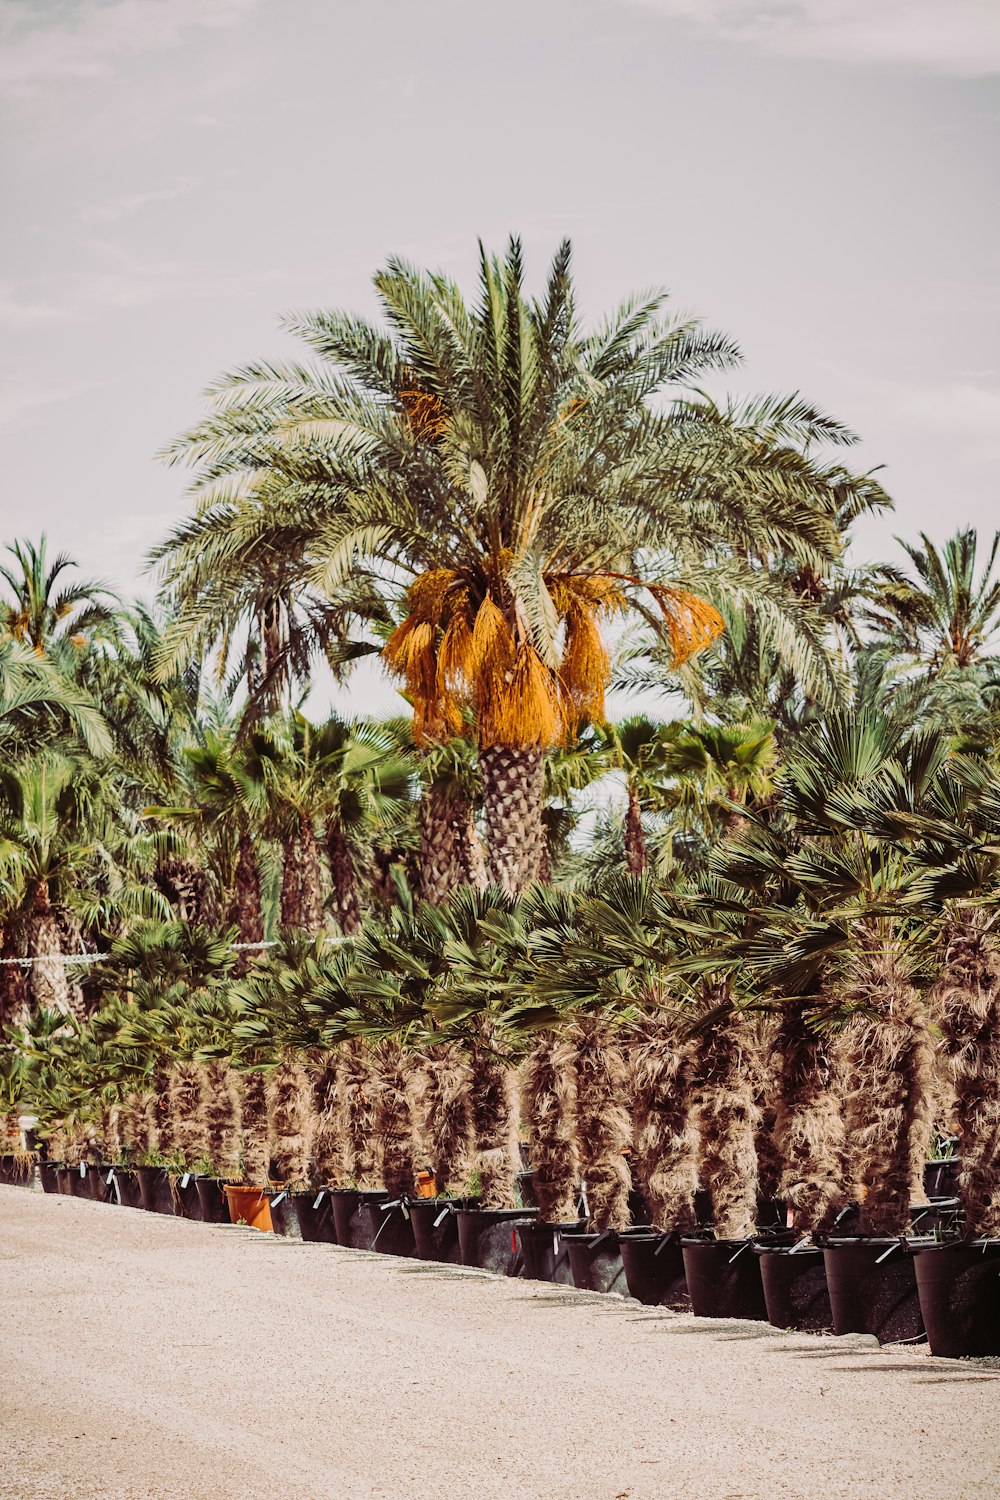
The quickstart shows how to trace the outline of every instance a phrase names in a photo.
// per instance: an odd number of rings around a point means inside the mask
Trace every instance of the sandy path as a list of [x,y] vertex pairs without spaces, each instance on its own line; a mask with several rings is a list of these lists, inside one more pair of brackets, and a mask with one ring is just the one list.
[[338,1500],[689,1500],[771,1500],[812,1497],[996,1496],[1000,1491],[1000,1378],[981,1368],[869,1347],[861,1340],[823,1340],[779,1333],[763,1325],[699,1321],[643,1309],[636,1304],[359,1253],[0,1187],[0,1497],[5,1500]]

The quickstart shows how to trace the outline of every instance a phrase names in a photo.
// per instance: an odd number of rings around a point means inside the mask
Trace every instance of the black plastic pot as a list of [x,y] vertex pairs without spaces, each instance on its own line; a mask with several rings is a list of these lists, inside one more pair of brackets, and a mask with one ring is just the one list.
[[686,1283],[681,1242],[676,1235],[645,1228],[634,1228],[618,1232],[618,1239],[628,1293],[641,1303],[651,1306],[666,1306],[679,1311],[689,1311],[691,1305]]
[[950,1358],[1000,1356],[1000,1239],[974,1244],[935,1245],[920,1248],[913,1258],[920,1306],[932,1354]]
[[833,1324],[822,1249],[812,1246],[797,1250],[782,1246],[755,1246],[758,1255],[768,1321],[777,1328],[817,1332],[832,1331]]
[[107,1164],[87,1163],[86,1179],[82,1181],[87,1195],[94,1201],[103,1203],[108,1201],[107,1172]]
[[850,1333],[872,1333],[883,1343],[918,1339],[924,1331],[916,1285],[914,1257],[905,1241],[873,1238],[831,1241],[823,1251],[834,1331],[839,1335]]
[[919,1236],[958,1237],[962,1214],[961,1201],[957,1198],[946,1199],[941,1197],[928,1205],[912,1205],[910,1209],[912,1233]]
[[331,1193],[337,1240],[340,1245],[358,1249],[370,1250],[408,1257],[414,1254],[413,1230],[401,1204],[395,1203],[384,1211],[382,1205],[388,1204],[388,1196],[385,1190],[332,1189]]
[[168,1174],[165,1168],[152,1166],[138,1166],[134,1170],[139,1182],[141,1206],[145,1211],[175,1216],[175,1203]]
[[304,1241],[322,1243],[337,1243],[331,1195],[329,1189],[323,1189],[292,1194],[289,1200],[298,1222],[299,1235]]
[[603,1231],[571,1234],[566,1241],[574,1285],[580,1290],[628,1295],[622,1258],[616,1231],[609,1229]]
[[431,1198],[418,1200],[409,1204],[416,1256],[421,1260],[448,1264],[461,1264],[457,1216],[458,1208],[474,1206],[472,1200]]
[[90,1197],[86,1184],[86,1175],[80,1176],[79,1165],[68,1166],[64,1164],[57,1167],[58,1191],[63,1195],[80,1197]]
[[47,1193],[58,1193],[60,1189],[59,1178],[59,1164],[42,1159],[38,1164],[41,1183],[43,1191]]
[[29,1187],[33,1185],[34,1177],[35,1157],[25,1154],[16,1155],[10,1154],[0,1157],[0,1184],[14,1186],[22,1186]]
[[516,1231],[518,1224],[536,1218],[537,1211],[529,1209],[508,1209],[459,1209],[457,1215],[461,1263],[468,1267],[478,1267],[502,1276],[518,1276],[522,1269],[522,1257]]
[[[269,1204],[273,1232],[285,1238],[301,1240],[302,1236],[299,1220],[296,1210],[295,1199],[305,1195],[292,1193],[285,1189],[268,1189],[266,1193]],[[310,1202],[317,1194],[308,1194]]]
[[683,1240],[682,1245],[684,1271],[693,1311],[696,1316],[767,1321],[767,1315],[758,1257],[752,1253],[751,1241],[746,1240]]
[[194,1184],[200,1206],[202,1222],[216,1224],[230,1224],[231,1220],[228,1207],[228,1203],[223,1190],[224,1185],[221,1180],[207,1176],[199,1176],[194,1179]]
[[525,1279],[567,1285],[574,1285],[567,1246],[568,1238],[584,1231],[586,1221],[553,1222],[535,1221],[518,1224],[516,1231],[520,1245],[522,1258],[522,1275]]
[[139,1180],[134,1169],[113,1164],[106,1167],[103,1172],[107,1202],[129,1208],[141,1208],[141,1196]]
[[924,1190],[929,1198],[951,1198],[957,1196],[959,1175],[961,1168],[961,1157],[954,1157],[949,1159],[925,1162],[924,1171]]
[[177,1175],[171,1175],[170,1180],[174,1202],[174,1210],[176,1215],[198,1222],[202,1221],[201,1201],[197,1189],[197,1175],[191,1171]]

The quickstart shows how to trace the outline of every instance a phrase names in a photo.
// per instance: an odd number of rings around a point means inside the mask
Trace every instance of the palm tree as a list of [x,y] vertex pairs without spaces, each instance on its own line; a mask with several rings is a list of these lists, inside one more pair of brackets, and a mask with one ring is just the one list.
[[62,674],[48,661],[20,642],[0,636],[0,752],[7,761],[37,749],[43,738],[54,739],[61,732],[78,735],[92,755],[102,756],[110,750],[111,741],[107,726],[97,706],[88,695]]
[[1000,579],[994,576],[1000,545],[1000,531],[994,535],[988,555],[977,577],[978,534],[972,527],[956,532],[940,551],[923,532],[920,547],[897,538],[912,566],[912,574],[888,563],[875,570],[868,617],[884,645],[930,677],[994,664],[991,647],[1000,624]]
[[290,326],[322,357],[319,369],[252,364],[216,386],[214,410],[173,451],[198,463],[201,515],[161,547],[169,592],[179,605],[173,660],[204,638],[206,587],[238,599],[262,552],[282,558],[282,568],[336,601],[350,582],[402,603],[403,617],[383,651],[414,705],[417,738],[433,740],[456,733],[466,707],[475,711],[491,876],[513,891],[536,876],[542,859],[542,753],[574,735],[581,721],[601,719],[609,663],[600,628],[611,615],[636,612],[656,626],[677,666],[712,640],[723,626],[717,610],[691,589],[749,597],[787,635],[803,613],[755,561],[778,545],[819,566],[839,548],[831,496],[867,483],[808,459],[800,449],[810,441],[849,442],[850,434],[797,399],[767,400],[725,410],[678,395],[672,407],[652,407],[653,394],[678,393],[701,374],[733,364],[738,352],[729,340],[675,319],[661,320],[662,295],[634,298],[589,336],[582,333],[575,312],[568,243],[557,252],[542,299],[525,297],[520,243],[512,239],[503,263],[482,252],[479,303],[469,309],[455,284],[393,260],[375,280],[391,333],[334,312],[293,320]]
[[0,565],[0,580],[6,587],[6,596],[0,604],[0,632],[34,649],[37,654],[53,654],[68,643],[79,650],[97,639],[114,638],[118,601],[106,586],[94,580],[65,580],[64,575],[78,566],[66,553],[59,554],[49,567],[47,556],[47,539],[43,533],[38,545],[25,541],[14,542],[5,549],[13,558],[12,564]]

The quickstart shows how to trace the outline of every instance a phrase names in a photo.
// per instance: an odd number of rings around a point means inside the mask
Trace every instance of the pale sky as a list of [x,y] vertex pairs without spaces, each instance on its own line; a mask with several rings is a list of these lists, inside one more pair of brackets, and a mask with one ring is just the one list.
[[858,557],[892,554],[891,534],[926,529],[940,540],[961,524],[996,527],[1000,437],[1000,174],[1000,0],[356,0],[0,0],[0,89],[4,223],[0,271],[0,435],[3,469],[0,541],[42,532],[124,593],[150,589],[141,574],[144,553],[185,510],[184,473],[157,465],[154,453],[199,413],[201,389],[218,373],[249,358],[293,351],[276,322],[283,311],[334,304],[372,314],[371,274],[392,251],[454,274],[474,292],[476,236],[499,251],[511,230],[521,233],[536,282],[563,234],[572,236],[583,311],[595,317],[632,290],[662,284],[686,310],[735,336],[748,356],[736,389],[801,390],[864,435],[858,466],[880,465],[898,510],[860,535]]

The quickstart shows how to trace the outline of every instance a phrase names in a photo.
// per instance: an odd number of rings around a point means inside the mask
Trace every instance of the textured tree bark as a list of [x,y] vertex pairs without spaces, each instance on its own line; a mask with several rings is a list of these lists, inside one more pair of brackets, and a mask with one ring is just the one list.
[[534,1194],[541,1220],[558,1222],[575,1219],[580,1180],[580,1169],[576,1135],[576,1078],[565,1043],[554,1031],[541,1033],[528,1059],[522,1077],[521,1100],[521,1118],[527,1133]]
[[495,1049],[495,1039],[491,1023],[483,1021],[469,1051],[469,1064],[471,1080],[472,1146],[471,1170],[478,1177],[481,1206],[485,1208],[508,1208],[514,1206],[516,1177],[515,1156],[515,1125],[509,1067]]
[[993,1237],[1000,1235],[1000,955],[988,915],[979,909],[966,909],[945,929],[943,973],[932,991],[933,1014],[939,1016],[942,1033],[941,1050],[953,1082],[959,1128],[961,1163],[959,1186],[968,1233]]
[[240,1101],[238,1088],[230,1064],[224,1059],[210,1061],[201,1071],[200,1109],[202,1117],[206,1153],[215,1171],[223,1178],[233,1180],[239,1176],[240,1160]]
[[118,1134],[123,1154],[133,1160],[139,1155],[149,1152],[153,1144],[152,1095],[145,1091],[130,1091],[123,1096],[119,1109],[118,1120]]
[[161,892],[174,907],[178,916],[182,920],[205,926],[216,926],[219,918],[218,905],[209,876],[193,860],[174,856],[166,858],[159,863],[154,875],[154,881]]
[[343,1161],[344,1149],[341,1114],[339,1103],[337,1055],[330,1051],[309,1068],[309,1079],[311,1088],[313,1125],[310,1152],[313,1181],[318,1187],[344,1187]]
[[543,789],[543,757],[540,749],[488,746],[480,750],[479,759],[482,778],[484,814],[488,845],[490,878],[512,893],[519,894],[540,875],[546,845],[542,819]]
[[635,788],[629,784],[624,836],[624,847],[626,867],[629,874],[638,876],[644,872],[647,866],[647,849],[638,794]]
[[322,871],[319,847],[314,833],[311,819],[304,815],[300,818],[299,843],[299,853],[301,865],[301,890],[300,926],[312,936],[316,936],[324,930]]
[[367,1053],[359,1040],[351,1040],[340,1045],[338,1060],[338,1085],[341,1135],[344,1148],[343,1174],[347,1183],[361,1189],[371,1189],[377,1186],[374,1156],[375,1125],[374,1098],[376,1087]]
[[259,943],[263,941],[264,932],[259,875],[251,838],[244,832],[239,839],[238,855],[235,874],[235,884],[233,904],[233,916],[239,931],[240,941],[244,943]]
[[[747,1016],[733,1010],[697,1038],[693,1100],[699,1140],[699,1178],[711,1194],[715,1231],[719,1238],[742,1239],[751,1236],[755,1228],[758,1191],[758,1169],[755,1142],[761,1112],[755,1098],[753,1040]],[[721,986],[709,998],[710,1006],[724,1005],[728,994]]]
[[302,903],[303,893],[299,843],[296,837],[288,837],[282,841],[283,858],[280,903],[281,924],[286,927],[300,927],[302,923]]
[[420,847],[420,884],[422,898],[438,904],[460,885],[468,884],[480,889],[488,882],[485,859],[475,826],[472,805],[453,781],[439,778],[426,786],[421,800],[419,815]]
[[48,1008],[69,1015],[73,1009],[72,987],[67,976],[66,964],[61,961],[63,953],[62,936],[58,921],[51,905],[47,883],[43,882],[37,888],[32,915],[29,924],[29,955],[36,960],[29,969],[29,984],[35,1009]]
[[173,1064],[169,1073],[169,1106],[172,1119],[172,1133],[174,1148],[184,1165],[189,1168],[206,1154],[207,1148],[204,1129],[204,1118],[201,1111],[201,1087],[200,1070],[193,1062],[180,1061]]
[[697,1184],[697,1132],[691,1109],[694,1050],[691,1039],[683,1034],[678,1018],[666,1011],[653,1014],[639,1023],[626,1055],[631,1077],[633,1145],[636,1173],[651,1211],[653,1223],[664,1230],[688,1231],[695,1227],[694,1195]]
[[395,1042],[381,1042],[373,1054],[372,1061],[375,1084],[374,1115],[377,1162],[383,1184],[392,1200],[413,1194],[415,1185],[410,1110],[407,1092],[407,1074],[402,1050]]
[[331,875],[334,907],[340,929],[345,936],[356,934],[361,928],[361,914],[356,873],[350,848],[339,825],[334,819],[327,824],[327,852]]
[[576,1093],[575,1137],[590,1227],[596,1231],[625,1228],[628,1224],[630,1175],[625,1155],[630,1139],[630,1121],[627,1106],[627,1075],[622,1048],[611,1036],[606,1022],[598,1016],[589,1016],[573,1024],[567,1032],[565,1053],[556,1059],[556,1066],[567,1066],[573,1070]]
[[839,1089],[828,1042],[806,1025],[807,1007],[799,1000],[783,1006],[775,1046],[778,1063],[774,1135],[782,1166],[777,1192],[790,1206],[795,1227],[802,1230],[828,1230],[847,1197],[844,1182],[844,1102]]
[[439,1196],[461,1187],[467,1179],[470,1168],[471,1126],[471,1077],[468,1063],[457,1044],[447,1043],[431,1047],[423,1057],[415,1060],[410,1076],[410,1104],[415,1136],[424,1155],[419,1158],[418,1164],[432,1168]]
[[0,958],[7,961],[0,964],[0,1026],[9,1024],[22,1025],[29,1019],[31,1000],[26,968],[10,960],[26,956],[18,951],[12,934],[9,929],[4,929],[0,935]]
[[902,972],[895,955],[874,939],[871,946],[855,955],[842,998],[848,1006],[860,1010],[838,1036],[837,1046],[846,1082],[845,1121],[848,1163],[861,1204],[862,1233],[896,1236],[908,1228],[910,1202],[923,1199],[922,1176],[932,1124],[933,1050],[922,1002]]
[[271,1164],[276,1180],[298,1186],[305,1184],[307,1173],[306,1108],[306,1081],[303,1067],[290,1052],[269,1075],[267,1093]]
[[176,1120],[172,1105],[170,1089],[171,1077],[171,1064],[162,1059],[154,1065],[151,1082],[153,1126],[153,1149],[164,1157],[172,1158],[177,1151]]
[[262,1187],[266,1185],[269,1176],[270,1156],[268,1129],[268,1104],[266,1075],[258,1069],[251,1069],[241,1074],[241,1175],[248,1184]]

